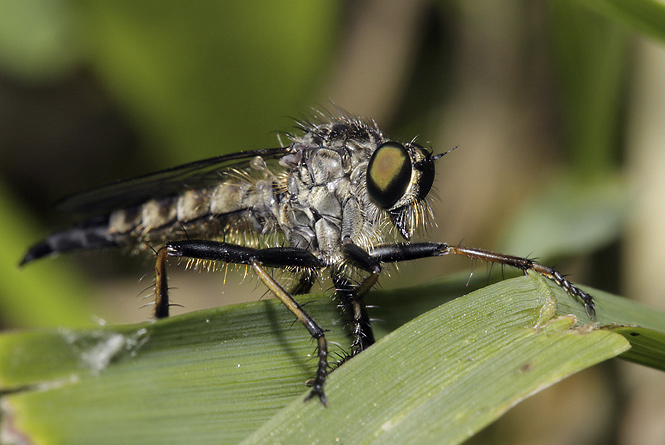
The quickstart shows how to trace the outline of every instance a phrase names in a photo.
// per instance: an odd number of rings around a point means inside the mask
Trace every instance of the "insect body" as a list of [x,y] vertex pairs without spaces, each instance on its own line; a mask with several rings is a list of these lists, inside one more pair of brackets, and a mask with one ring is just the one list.
[[[290,137],[291,143],[287,147],[240,153],[192,163],[75,195],[61,203],[64,210],[92,215],[70,229],[56,233],[29,249],[21,264],[55,253],[112,246],[156,250],[155,315],[159,319],[169,315],[166,263],[168,257],[247,265],[302,323],[317,342],[318,363],[309,398],[317,395],[325,405],[324,385],[329,369],[327,344],[323,330],[292,297],[308,292],[319,273],[325,270],[330,273],[341,308],[350,320],[353,340],[349,358],[373,344],[374,338],[363,298],[378,280],[383,264],[451,254],[513,266],[524,271],[533,270],[552,280],[572,295],[582,300],[590,317],[595,313],[593,299],[554,270],[528,259],[443,243],[410,243],[412,234],[428,222],[431,212],[427,199],[435,174],[435,163],[443,154],[434,155],[414,142],[404,143],[388,140],[374,123],[348,116],[333,117],[321,115],[321,121],[299,124],[304,134]],[[265,268],[282,268],[295,274],[295,281],[288,289],[273,278]]]

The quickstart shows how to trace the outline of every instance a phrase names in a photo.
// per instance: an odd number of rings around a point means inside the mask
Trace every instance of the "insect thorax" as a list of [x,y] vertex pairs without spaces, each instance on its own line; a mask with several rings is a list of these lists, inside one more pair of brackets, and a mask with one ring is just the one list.
[[380,236],[382,219],[378,209],[367,195],[365,178],[368,161],[372,153],[385,140],[379,130],[359,121],[341,120],[336,122],[308,127],[308,131],[302,137],[294,138],[291,147],[291,153],[281,160],[281,164],[287,166],[288,172],[284,179],[286,189],[278,214],[279,224],[291,246],[309,250],[330,265],[340,266],[342,260],[341,247],[343,239],[348,239],[366,250],[376,243]]

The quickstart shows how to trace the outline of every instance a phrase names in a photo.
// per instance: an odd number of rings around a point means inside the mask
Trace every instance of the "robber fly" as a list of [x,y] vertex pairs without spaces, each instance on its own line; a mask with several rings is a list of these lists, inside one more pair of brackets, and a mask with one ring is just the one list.
[[[318,364],[307,400],[316,396],[325,404],[324,383],[330,371],[327,342],[322,328],[293,297],[309,291],[320,273],[326,269],[330,274],[341,309],[349,320],[353,339],[348,358],[355,356],[375,342],[363,298],[377,282],[384,263],[394,263],[449,254],[455,254],[537,272],[582,301],[590,318],[595,314],[594,299],[554,270],[529,259],[444,243],[410,241],[415,231],[427,225],[432,213],[427,199],[435,177],[435,162],[445,154],[434,154],[414,142],[401,143],[386,138],[376,123],[344,114],[334,115],[320,113],[312,122],[299,122],[300,135],[289,135],[290,145],[280,148],[245,152],[199,161],[84,192],[63,201],[62,209],[68,212],[91,215],[69,229],[55,233],[29,249],[21,265],[52,254],[75,250],[119,247],[156,252],[154,317],[163,318],[170,314],[166,270],[167,257],[175,257],[201,263],[233,263],[249,266],[267,287],[299,320],[317,342]],[[284,269],[294,275],[293,284],[287,287],[273,278],[266,268]]]

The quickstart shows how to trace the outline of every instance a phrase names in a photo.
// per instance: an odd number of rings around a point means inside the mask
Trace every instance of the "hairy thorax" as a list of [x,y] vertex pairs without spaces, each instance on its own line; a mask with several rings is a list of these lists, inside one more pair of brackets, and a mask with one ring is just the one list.
[[278,216],[279,224],[290,246],[308,250],[324,261],[328,266],[340,266],[342,261],[341,244],[347,240],[367,250],[379,240],[382,226],[380,215],[371,204],[366,192],[365,179],[369,154],[383,140],[380,134],[368,131],[340,138],[340,132],[351,131],[349,127],[339,125],[327,128],[319,134],[309,133],[302,138],[294,141],[294,154],[283,157],[281,164],[288,166],[288,173],[284,179],[286,192],[282,197],[282,203]]

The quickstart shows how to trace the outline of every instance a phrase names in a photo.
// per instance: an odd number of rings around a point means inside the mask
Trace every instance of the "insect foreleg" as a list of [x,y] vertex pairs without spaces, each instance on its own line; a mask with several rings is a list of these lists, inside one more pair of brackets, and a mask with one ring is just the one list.
[[269,289],[296,317],[305,327],[313,338],[317,339],[318,361],[316,374],[312,385],[312,389],[306,400],[317,395],[325,405],[326,401],[323,389],[324,383],[328,373],[328,349],[323,329],[307,314],[299,303],[271,276],[266,272],[265,267],[276,267],[283,268],[298,267],[314,269],[324,267],[323,263],[308,251],[295,248],[275,248],[255,249],[237,245],[220,242],[190,240],[169,243],[158,253],[158,283],[163,275],[163,265],[165,261],[165,255],[179,257],[243,264],[250,265],[258,277]]
[[484,250],[459,246],[452,246],[444,244],[447,253],[462,255],[479,260],[507,265],[520,269],[525,272],[531,270],[553,281],[560,287],[572,296],[580,299],[583,303],[588,316],[593,319],[596,313],[593,299],[590,295],[573,284],[557,271],[549,267],[536,262],[527,258],[520,257],[497,253]]
[[368,252],[380,262],[396,262],[412,260],[420,258],[450,254],[462,255],[477,260],[501,264],[517,268],[525,272],[531,270],[553,281],[560,287],[572,296],[581,299],[590,318],[595,318],[595,305],[592,297],[588,294],[574,285],[557,271],[527,258],[513,256],[480,249],[458,246],[454,246],[444,243],[415,243],[411,244],[397,244],[378,246]]
[[396,262],[400,262],[435,256],[441,256],[448,253],[448,245],[441,243],[418,243],[402,244],[399,243],[376,246],[368,252],[370,256],[381,263]]

